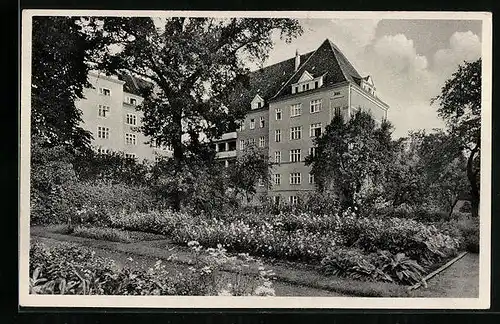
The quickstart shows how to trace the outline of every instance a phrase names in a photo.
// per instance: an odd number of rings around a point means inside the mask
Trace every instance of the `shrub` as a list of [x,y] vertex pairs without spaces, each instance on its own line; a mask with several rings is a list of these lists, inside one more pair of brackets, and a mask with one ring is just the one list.
[[46,147],[34,141],[31,148],[31,176],[30,199],[31,210],[30,211],[30,220],[32,224],[52,224],[66,221],[68,216],[74,212],[73,203],[75,198],[73,188],[77,179],[72,167],[72,155],[62,146]]
[[459,248],[474,253],[479,253],[479,220],[470,218],[464,218],[441,223],[437,225],[443,233],[452,237],[456,237],[459,242]]
[[381,281],[392,281],[392,278],[376,267],[372,262],[371,256],[358,249],[346,248],[339,248],[330,252],[321,262],[321,268],[325,274],[343,277],[347,277],[358,280]]
[[115,184],[100,182],[95,183],[79,182],[74,187],[75,194],[74,205],[76,209],[74,221],[79,224],[91,224],[103,226],[109,226],[111,222],[110,216],[122,213],[141,211],[144,212],[156,206],[155,200],[150,192],[147,188],[121,184]]
[[[227,256],[222,248],[205,250],[200,246],[195,246],[200,254],[207,255],[203,262],[194,262],[194,266],[186,273],[173,274],[168,272],[162,261],[158,261],[147,271],[130,269],[126,267],[118,268],[112,260],[96,256],[95,252],[87,248],[73,244],[63,243],[50,247],[38,242],[33,242],[30,249],[30,293],[35,294],[124,295],[209,295],[219,294],[274,295],[271,280],[272,273],[259,267],[258,279],[251,284],[236,286],[241,280],[227,282],[218,271],[220,267],[229,263],[236,267],[244,268],[249,265],[246,259],[239,263],[235,262],[237,258],[231,258]],[[239,289],[227,289],[235,286]]]
[[464,201],[462,205],[459,209],[460,212],[463,213],[471,213],[472,211],[472,207],[470,201]]
[[403,253],[393,254],[388,251],[378,251],[374,257],[374,262],[379,270],[385,273],[398,283],[406,285],[412,285],[422,281],[425,270],[422,266],[419,265],[417,261],[411,259]]
[[131,237],[129,236],[127,232],[122,231],[112,228],[90,227],[78,226],[73,229],[72,234],[76,236],[108,241],[128,243],[132,241]]

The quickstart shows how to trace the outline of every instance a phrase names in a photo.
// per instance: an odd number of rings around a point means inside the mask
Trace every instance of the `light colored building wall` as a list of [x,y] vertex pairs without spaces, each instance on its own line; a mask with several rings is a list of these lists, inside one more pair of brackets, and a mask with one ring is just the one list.
[[[252,110],[248,112],[244,120],[244,130],[237,130],[237,150],[241,152],[240,141],[241,140],[245,141],[247,146],[249,140],[254,139],[255,141],[255,145],[259,147],[259,139],[264,136],[265,140],[265,145],[263,150],[267,150],[269,143],[269,114],[267,108],[260,108],[262,109]],[[255,128],[253,129],[250,128],[250,124],[252,119],[254,120],[255,124]],[[264,127],[261,127],[260,122],[260,117],[264,118]]]
[[[304,160],[309,153],[309,149],[313,146],[313,137],[310,136],[310,127],[312,124],[321,123],[322,132],[324,132],[325,128],[333,118],[335,107],[341,107],[343,112],[347,115],[348,99],[348,84],[341,84],[334,87],[320,89],[301,93],[279,101],[271,102],[269,112],[270,123],[269,130],[269,151],[272,161],[275,161],[275,152],[281,152],[281,163],[273,165],[272,174],[281,174],[281,184],[272,186],[269,191],[270,196],[279,194],[287,202],[289,196],[307,192],[315,189],[315,185],[309,182],[309,177],[310,167],[305,165]],[[302,126],[302,135],[300,139],[290,139],[290,127]],[[301,162],[290,162],[290,149],[301,149]],[[310,106],[312,100],[322,100],[322,106],[319,112],[311,113]],[[301,116],[291,117],[291,106],[295,104],[302,104],[302,109]],[[290,173],[297,173],[301,173],[301,184],[290,184]],[[275,142],[275,130],[281,130],[281,142]],[[282,115],[282,120],[276,120],[276,109],[281,107]]]
[[377,98],[367,93],[355,85],[351,85],[350,105],[351,109],[355,109],[360,107],[366,111],[371,113],[374,119],[379,123],[383,120],[387,118],[387,112],[388,106],[382,102]]
[[[83,127],[91,132],[94,138],[91,144],[97,148],[108,149],[115,152],[133,153],[139,161],[146,159],[150,161],[154,161],[156,155],[168,156],[172,153],[166,150],[155,148],[145,142],[149,140],[139,129],[142,124],[143,112],[137,111],[136,106],[141,104],[143,99],[139,96],[122,91],[124,82],[114,77],[110,77],[100,73],[91,72],[89,75],[89,81],[95,88],[88,88],[84,89],[84,95],[85,99],[79,101],[75,104],[82,112]],[[98,126],[109,128],[109,139],[98,138]],[[136,134],[136,145],[126,144],[126,133]],[[109,107],[109,112],[107,112],[105,117],[99,115],[99,105],[104,105]],[[132,114],[136,116],[136,125],[131,125],[127,123],[127,114]],[[107,96],[100,93],[100,88],[105,88],[110,90],[110,95]],[[136,101],[136,105],[129,104],[129,98],[134,98]]]

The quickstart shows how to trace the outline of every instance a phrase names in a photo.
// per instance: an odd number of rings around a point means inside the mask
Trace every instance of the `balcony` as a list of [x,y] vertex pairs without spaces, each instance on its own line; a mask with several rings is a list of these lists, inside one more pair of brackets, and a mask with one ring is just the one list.
[[217,159],[234,158],[238,155],[237,154],[236,150],[231,150],[233,151],[220,151],[216,153],[216,157]]

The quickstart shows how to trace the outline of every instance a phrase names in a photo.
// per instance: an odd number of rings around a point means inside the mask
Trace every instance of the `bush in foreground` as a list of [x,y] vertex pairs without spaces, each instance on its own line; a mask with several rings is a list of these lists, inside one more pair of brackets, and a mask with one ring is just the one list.
[[[216,249],[205,249],[195,242],[191,242],[190,246],[196,253],[196,257],[191,268],[185,273],[170,273],[161,261],[157,261],[155,265],[147,271],[135,270],[125,267],[121,268],[116,265],[113,260],[96,256],[95,252],[87,248],[73,244],[65,243],[50,247],[40,242],[32,242],[30,250],[30,293],[37,294],[113,295],[251,295],[270,296],[274,295],[271,279],[272,273],[259,266],[256,280],[242,280],[242,269],[250,267],[249,263],[255,261],[248,256],[242,254],[235,257],[229,257],[221,246]],[[223,267],[231,267],[236,274],[236,278],[223,279],[222,273]]]

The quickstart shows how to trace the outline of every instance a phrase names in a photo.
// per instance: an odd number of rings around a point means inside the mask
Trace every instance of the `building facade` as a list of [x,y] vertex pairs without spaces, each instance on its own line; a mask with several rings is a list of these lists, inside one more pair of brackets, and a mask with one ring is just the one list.
[[93,87],[84,89],[84,98],[75,104],[82,112],[82,127],[91,132],[93,136],[92,146],[100,153],[123,152],[126,157],[141,160],[153,161],[161,156],[169,156],[172,152],[164,148],[159,148],[147,143],[148,139],[140,130],[143,115],[141,111],[137,110],[137,106],[141,104],[143,99],[140,95],[140,87],[146,82],[128,75],[108,76],[102,73],[91,71],[88,77],[89,81]]
[[304,161],[307,155],[314,154],[313,140],[323,132],[336,113],[340,113],[346,121],[358,110],[369,111],[379,125],[387,116],[388,106],[377,97],[375,86],[370,76],[362,77],[334,43],[326,39],[315,51],[302,55],[296,53],[295,57],[251,73],[249,86],[244,92],[238,93],[237,104],[248,106],[249,110],[240,127],[231,137],[237,144],[230,158],[234,158],[249,145],[255,145],[267,151],[272,164],[272,185],[268,188],[257,188],[258,193],[271,196],[276,201],[296,203],[301,195],[315,190],[315,181]]

